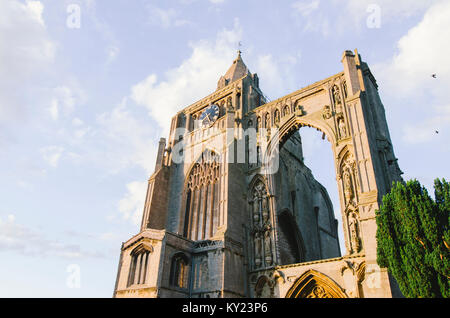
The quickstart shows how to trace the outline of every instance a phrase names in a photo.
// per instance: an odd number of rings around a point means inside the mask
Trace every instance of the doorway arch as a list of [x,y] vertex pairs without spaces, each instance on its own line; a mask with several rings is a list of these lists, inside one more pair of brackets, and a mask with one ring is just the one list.
[[347,296],[341,287],[330,278],[323,274],[314,270],[308,270],[297,279],[289,290],[286,294],[285,298],[347,298]]

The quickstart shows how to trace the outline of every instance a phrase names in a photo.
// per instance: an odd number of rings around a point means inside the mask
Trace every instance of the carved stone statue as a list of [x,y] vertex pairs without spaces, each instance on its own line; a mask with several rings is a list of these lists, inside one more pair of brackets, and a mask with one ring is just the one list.
[[331,297],[325,290],[322,286],[315,286],[312,290],[310,294],[306,297],[309,298],[331,298]]
[[353,253],[359,252],[361,246],[360,242],[358,226],[358,222],[354,214],[352,214],[349,218],[349,226],[351,245],[351,249]]
[[354,194],[351,179],[349,171],[347,171],[349,170],[345,171],[343,175],[344,193],[345,199],[347,204],[351,202],[354,197]]
[[340,137],[343,138],[347,137],[347,132],[345,123],[343,117],[340,117],[338,120],[338,125],[339,129]]
[[336,85],[333,88],[333,96],[335,104],[336,105],[340,105],[341,103],[341,99],[339,89]]
[[264,243],[265,261],[267,266],[271,265],[273,261],[272,254],[271,246],[271,242],[270,231],[266,231],[264,235]]
[[330,119],[332,117],[332,113],[331,109],[329,105],[326,105],[323,110],[322,113],[323,118],[326,119]]
[[262,263],[262,258],[261,260],[262,254],[262,242],[261,233],[257,231],[256,231],[254,235],[254,242],[255,258],[254,260],[256,269],[257,268],[260,267]]
[[279,124],[280,122],[280,113],[277,109],[274,114],[274,122],[275,124]]
[[254,224],[258,224],[260,219],[259,206],[259,197],[255,194],[253,202],[253,218]]
[[234,108],[232,104],[232,99],[230,96],[227,100],[226,106],[227,104],[227,110],[230,111],[234,110]]

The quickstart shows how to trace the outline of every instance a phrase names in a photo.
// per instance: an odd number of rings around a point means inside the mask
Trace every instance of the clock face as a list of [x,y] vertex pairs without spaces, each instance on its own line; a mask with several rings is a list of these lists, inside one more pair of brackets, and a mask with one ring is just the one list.
[[219,108],[218,106],[214,104],[206,108],[200,116],[199,120],[200,120],[202,127],[205,128],[210,126],[218,119],[219,115]]

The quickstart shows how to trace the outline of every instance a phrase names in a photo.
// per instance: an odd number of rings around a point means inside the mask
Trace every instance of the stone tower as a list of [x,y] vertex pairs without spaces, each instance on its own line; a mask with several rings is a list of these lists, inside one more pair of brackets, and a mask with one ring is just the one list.
[[[220,78],[215,92],[178,112],[173,118],[168,141],[162,138],[159,143],[155,171],[149,180],[140,232],[122,245],[114,297],[391,297],[397,295],[397,289],[385,270],[376,265],[375,212],[393,180],[401,180],[401,174],[392,147],[383,106],[379,97],[375,79],[357,52],[345,51],[342,58],[343,71],[269,103],[261,91],[257,74],[251,73],[243,61],[240,52],[227,72]],[[333,151],[345,241],[346,254],[341,257],[333,207],[326,190],[313,176],[303,160],[302,141],[298,131],[303,126],[310,126],[322,131],[329,141]]]

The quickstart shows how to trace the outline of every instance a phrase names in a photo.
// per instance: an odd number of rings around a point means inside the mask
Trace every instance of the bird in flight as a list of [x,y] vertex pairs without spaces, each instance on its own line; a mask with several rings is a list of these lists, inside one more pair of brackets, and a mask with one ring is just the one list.
[[436,74],[432,74],[431,77],[436,78],[437,77]]

